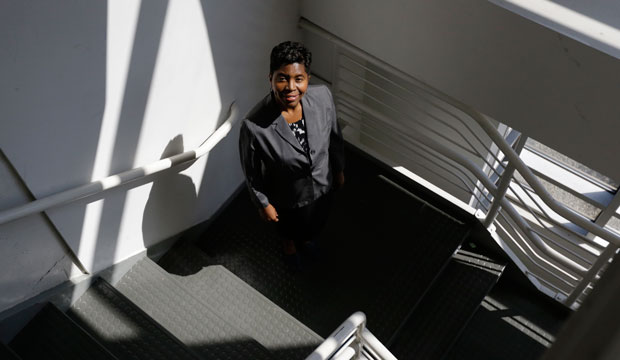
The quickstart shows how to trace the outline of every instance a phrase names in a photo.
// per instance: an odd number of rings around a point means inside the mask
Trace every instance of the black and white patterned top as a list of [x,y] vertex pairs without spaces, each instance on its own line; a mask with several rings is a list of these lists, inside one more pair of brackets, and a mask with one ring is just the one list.
[[290,127],[299,143],[306,154],[309,152],[309,146],[307,140],[306,128],[305,124],[305,120],[303,117],[298,121],[293,123],[289,123],[289,127]]

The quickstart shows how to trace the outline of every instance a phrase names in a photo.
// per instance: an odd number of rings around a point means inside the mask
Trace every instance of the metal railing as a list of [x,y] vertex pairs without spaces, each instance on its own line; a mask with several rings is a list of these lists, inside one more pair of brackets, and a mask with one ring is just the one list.
[[[227,135],[238,120],[238,111],[237,107],[233,101],[228,110],[228,114],[226,119],[201,145],[194,149],[156,161],[152,163],[117,174],[71,189],[38,199],[28,203],[0,212],[0,225],[21,218],[46,211],[52,208],[68,204],[126,184],[183,164],[191,162],[205,155],[210,151]],[[76,264],[84,271],[83,266]]]
[[328,41],[334,50],[332,88],[340,119],[345,125],[343,131],[348,141],[391,164],[402,165],[469,205],[479,214],[479,218],[512,259],[539,289],[571,308],[577,308],[585,290],[591,288],[602,270],[615,254],[620,244],[620,235],[576,212],[552,197],[531,169],[520,157],[526,138],[521,136],[510,143],[498,130],[498,125],[474,109],[352,45],[303,18],[299,22],[300,27]]
[[397,360],[395,356],[365,327],[366,323],[366,315],[360,311],[353,314],[344,322],[318,347],[305,359],[308,360],[348,360],[352,359],[385,360]]

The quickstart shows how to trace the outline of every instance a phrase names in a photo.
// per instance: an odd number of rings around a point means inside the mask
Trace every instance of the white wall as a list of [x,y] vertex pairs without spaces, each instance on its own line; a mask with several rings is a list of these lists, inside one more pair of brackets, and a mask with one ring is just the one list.
[[[268,55],[271,47],[280,41],[299,38],[296,24],[299,14],[298,3],[284,0],[255,1],[175,0],[40,1],[3,3],[0,15],[0,125],[0,147],[29,190],[38,198],[151,162],[198,146],[222,121],[229,104],[235,100],[243,114],[267,92]],[[151,180],[104,193],[98,197],[51,210],[47,213],[61,236],[71,247],[89,271],[98,271],[209,218],[243,181],[237,151],[237,130],[230,134],[208,156],[177,172],[168,172]],[[56,266],[55,261],[63,255],[52,231],[37,217],[33,217],[0,226],[2,245],[0,261],[4,266],[0,284],[0,311],[72,276],[64,263],[64,274],[42,284],[32,284]],[[15,188],[2,186],[1,210],[27,201],[26,195],[8,200]],[[5,169],[0,174],[3,183],[19,183],[16,175]],[[32,255],[32,249],[50,257],[45,262]]]
[[[60,239],[41,214],[25,218],[0,226],[0,255],[2,259],[0,263],[0,309],[20,301],[24,298],[32,296],[48,288],[68,279],[72,269],[72,263],[60,243]],[[4,158],[0,156],[0,203],[7,207],[19,205],[30,200],[29,194]]]
[[612,56],[620,59],[620,3],[606,0],[590,0],[586,1],[576,0],[488,0],[494,3],[529,19]]
[[386,0],[381,2],[365,0],[343,0],[336,2],[324,0],[302,1],[301,12],[303,16],[368,52],[474,107],[486,114],[517,129],[616,180],[620,180],[620,163],[612,158],[620,149],[617,133],[620,128],[620,85],[620,61],[489,2],[453,1],[441,0],[429,1]]

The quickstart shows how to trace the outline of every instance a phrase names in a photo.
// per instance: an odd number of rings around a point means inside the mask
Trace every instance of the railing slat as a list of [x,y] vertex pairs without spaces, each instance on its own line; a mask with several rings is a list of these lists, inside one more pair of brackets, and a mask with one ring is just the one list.
[[[478,192],[493,195],[492,207],[487,213],[486,225],[496,224],[495,219],[499,209],[511,219],[511,225],[525,236],[526,243],[541,253],[533,253],[546,264],[536,276],[552,275],[557,270],[573,283],[578,280],[576,287],[578,292],[588,286],[578,282],[590,282],[597,267],[589,264],[605,262],[614,255],[605,250],[596,261],[583,264],[579,256],[574,260],[556,250],[552,245],[561,250],[571,249],[562,245],[565,240],[569,246],[578,241],[577,246],[593,246],[588,237],[598,236],[603,248],[605,240],[615,248],[620,244],[620,235],[603,225],[613,211],[608,208],[596,223],[572,210],[552,197],[532,170],[504,138],[492,121],[471,107],[375,57],[305,19],[301,17],[299,26],[329,41],[334,47],[335,51],[333,84],[337,100],[356,112],[346,111],[354,118],[359,117],[360,126],[356,126],[356,130],[365,137],[372,136],[369,132],[388,133],[376,129],[385,126],[391,128],[393,140],[404,136],[422,150],[428,148],[454,161],[454,169],[449,176],[456,176],[460,166],[473,175],[485,189],[479,190],[469,187],[472,197]],[[515,181],[511,171],[516,171],[527,184],[525,209],[530,216],[528,221],[516,209],[511,201],[516,199],[505,195]],[[550,221],[570,233],[567,238],[558,231],[560,243],[540,235],[529,225],[529,221],[546,223]],[[489,164],[494,160],[477,152],[479,145],[464,139],[469,148],[463,148],[459,140],[447,137],[436,129],[444,129],[448,132],[460,129],[462,124],[464,133],[459,132],[456,136],[461,136],[465,133],[480,144],[497,163]],[[497,171],[496,166],[511,169],[504,172],[498,188],[496,175],[491,182],[487,171],[483,171],[478,164],[471,161],[471,156],[489,166],[489,171]],[[446,123],[442,116],[435,116],[435,109],[461,124],[455,126]],[[587,237],[574,233],[573,228],[582,228],[591,234]],[[425,120],[435,122],[439,128],[435,128],[416,118],[420,114]],[[414,122],[423,131],[402,125]],[[569,189],[577,198],[585,198],[577,190]],[[569,301],[578,300],[580,294],[570,294]],[[586,198],[585,201],[596,204],[599,198]],[[567,181],[578,179],[559,179],[565,189]],[[446,166],[437,163],[437,169],[449,170]],[[531,256],[525,253],[515,255],[524,259]],[[545,289],[559,294],[566,295],[561,290]],[[409,156],[418,156],[415,151],[409,149]],[[392,119],[387,114],[404,118]],[[539,167],[535,171],[549,172]],[[427,169],[430,173],[439,174],[439,172]],[[404,99],[404,94],[414,100]],[[415,116],[406,112],[414,110]],[[381,125],[369,126],[373,122]],[[426,111],[426,105],[433,110]],[[490,144],[481,138],[489,139]],[[559,222],[571,222],[566,225]],[[604,202],[609,202],[608,195]]]

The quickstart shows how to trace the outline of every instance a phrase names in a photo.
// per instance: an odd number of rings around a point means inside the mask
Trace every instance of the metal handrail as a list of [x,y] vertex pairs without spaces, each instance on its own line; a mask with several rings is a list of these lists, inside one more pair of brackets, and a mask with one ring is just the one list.
[[[394,139],[396,143],[406,148],[410,151],[428,160],[428,156],[422,154],[418,151],[414,150],[410,145],[414,145],[429,155],[446,163],[460,173],[469,181],[470,181],[475,189],[481,192],[487,201],[490,203],[493,198],[489,198],[488,194],[484,192],[485,188],[475,182],[467,176],[463,170],[453,164],[447,162],[428,150],[428,147],[424,147],[412,142],[405,143],[403,139],[404,138],[403,134],[399,133],[395,135],[399,138]],[[479,196],[475,194],[475,190],[469,187],[468,185],[462,177],[452,172],[452,175],[456,177],[463,185],[467,189],[464,189],[458,184],[448,179],[444,179],[462,190],[475,196],[478,201],[480,201],[482,206],[486,209],[486,205],[482,201]],[[355,130],[362,132],[366,136],[375,141],[389,147],[394,144],[388,144],[377,138],[371,134],[369,134],[360,130]],[[436,171],[412,159],[413,162],[415,162],[426,170],[440,176]],[[383,129],[370,125],[369,127],[378,132],[385,133]],[[436,164],[440,169],[449,173],[452,171],[439,164]],[[347,106],[346,102],[339,101],[338,103]],[[350,124],[352,122],[344,120],[345,123]]]
[[[468,131],[480,144],[484,144],[484,141],[479,136],[479,134],[466,123],[461,121],[458,115],[448,109],[440,106],[420,95],[415,89],[411,89],[404,87],[396,82],[371,69],[365,68],[366,71],[388,82],[402,91],[402,92],[417,96],[428,105],[436,109],[441,111],[452,118],[460,121]],[[362,64],[344,54],[340,55],[359,66],[363,66]],[[492,151],[489,155],[497,161],[500,162],[500,160]],[[442,121],[443,124],[450,127],[450,124]],[[460,137],[467,142],[469,141],[463,136]],[[366,83],[369,80],[363,79]],[[399,98],[403,98],[399,96]]]
[[[573,261],[556,252],[550,254],[548,251],[549,247],[540,238],[538,241],[534,241],[534,246],[551,258],[560,257],[560,263],[564,262],[571,270],[581,274],[585,273],[586,269]],[[512,208],[510,203],[502,202],[502,206],[506,206],[506,211],[510,213],[511,218],[516,217],[514,221],[518,228],[523,232],[530,234],[530,239],[534,233],[536,237],[539,237],[538,233],[525,222],[522,221],[518,222],[521,218],[513,207]],[[543,261],[547,267],[551,267],[573,280],[578,280],[573,274],[569,273],[543,258],[539,255],[537,255],[538,260],[530,257],[530,260],[541,269],[545,269],[542,265],[538,264],[539,261]],[[565,282],[565,280],[553,273],[549,274],[558,280]],[[373,135],[360,131],[372,139]],[[390,123],[381,122],[382,125],[390,126]],[[396,135],[404,136],[404,134],[399,133]],[[475,163],[470,165],[476,167]],[[385,144],[382,144],[389,147],[389,144]]]
[[573,212],[562,204],[556,201],[546,190],[527,166],[522,161],[519,156],[506,141],[491,122],[476,110],[406,73],[383,61],[361,50],[342,39],[330,33],[317,25],[302,17],[299,22],[299,26],[325,38],[359,57],[376,65],[398,77],[403,78],[417,85],[425,91],[465,113],[479,124],[485,132],[504,154],[517,170],[526,180],[547,206],[561,216],[594,234],[614,243],[620,246],[620,236],[598,225],[593,223]]
[[[466,148],[457,143],[455,145],[460,147],[472,155],[480,157],[489,167],[489,170],[493,172],[499,176],[503,167],[499,158],[492,152],[488,153],[492,158],[499,163],[496,169],[478,150],[472,143],[451,124],[428,112],[415,105],[411,105],[418,111],[435,120],[455,132],[471,149]],[[434,133],[439,137],[447,139],[444,135],[432,129],[423,123],[395,108],[382,102],[366,92],[362,91],[366,97],[371,98],[376,101],[396,112],[408,117],[410,119],[426,130]],[[434,109],[439,110],[451,117],[455,119],[460,120],[457,115],[447,110],[420,96],[420,98],[424,100],[426,104],[431,105]],[[414,91],[405,88],[371,70],[367,70],[375,76],[379,76],[393,85],[399,87],[402,91],[410,94],[419,95]],[[475,132],[469,127],[467,123],[460,121],[474,138],[481,144],[484,149],[488,151],[483,142]],[[385,89],[380,88],[370,82],[366,79],[352,72],[351,75],[366,83],[376,87],[383,92],[388,93]],[[395,94],[390,94],[402,101],[407,101],[402,96]],[[348,84],[348,81],[339,79],[338,80]],[[363,65],[353,61],[360,66],[364,66]]]
[[559,215],[594,234],[617,245],[620,245],[620,236],[611,231],[592,222],[577,214],[562,204],[557,201],[550,195],[525,163],[521,160],[519,156],[506,142],[498,131],[488,120],[478,113],[475,117],[479,117],[478,122],[509,160],[521,175],[528,183],[546,205]]
[[[541,264],[541,261],[546,260],[539,257],[528,255],[528,250],[533,253],[532,249],[526,241],[524,244],[518,244],[517,237],[512,243],[518,247],[522,248],[526,259],[535,267],[549,275],[558,281],[559,281],[572,288],[576,280],[575,277],[569,276],[570,281],[553,272],[549,271],[546,267],[548,262]],[[511,230],[516,234],[518,234],[518,227],[513,224],[513,219],[506,214],[500,211],[498,218],[496,219],[495,226],[502,228],[506,231]],[[542,278],[529,268],[525,273],[535,277],[539,281],[549,282]],[[564,291],[558,288],[554,290],[564,293]],[[508,229],[503,227],[502,223],[508,225]]]
[[526,195],[535,206],[533,209],[518,193],[512,185],[510,185],[510,190],[513,195],[507,194],[507,197],[518,200],[518,206],[519,206],[527,210],[534,218],[540,227],[553,232],[553,230],[544,224],[543,220],[540,215],[545,218],[548,222],[553,224],[572,236],[576,236],[592,246],[601,248],[602,247],[575,230],[563,224],[558,222],[558,220],[551,216],[542,208],[540,204],[522,184],[517,181],[513,181],[520,190]]
[[[462,154],[441,143],[429,138],[422,134],[418,133],[410,132],[404,127],[399,126],[395,124],[387,117],[358,100],[346,94],[340,94],[342,99],[354,105],[360,109],[386,124],[390,125],[400,132],[407,133],[410,138],[427,146],[454,160],[473,174],[493,196],[497,196],[497,186],[491,182],[483,171],[469,159]],[[500,197],[501,206],[510,216],[517,225],[524,233],[528,234],[537,248],[551,258],[570,269],[580,274],[584,274],[589,270],[563,255],[545,243],[531,227],[522,219],[509,201],[504,197]]]
[[[526,223],[518,220],[522,220],[518,213],[512,207],[510,203],[503,202],[501,206],[506,206],[505,211],[510,212],[510,216],[515,218],[514,222],[520,231],[530,234],[529,238],[534,241],[534,246],[551,258],[559,256],[572,268],[575,266],[578,268],[571,270],[583,275],[587,269],[558,253],[551,254],[547,253],[550,248],[542,240],[538,239],[539,234]],[[382,126],[373,126],[372,123],[368,124],[369,128],[373,129],[378,132],[389,136],[386,130],[389,128],[395,129],[393,141],[400,144],[400,138],[407,138],[411,143],[401,145],[407,148],[411,145],[417,144],[411,141],[413,137],[404,127],[396,129],[390,119],[375,111],[373,115],[380,116],[379,123]],[[535,257],[528,256],[530,259],[539,269],[547,271],[552,277],[573,287],[574,285],[570,282],[552,272],[548,272],[548,268],[552,268],[571,279],[573,282],[579,280],[572,274],[568,273],[534,252]],[[341,95],[338,99],[338,103],[352,108],[356,107],[364,112],[370,109],[358,101],[354,104],[348,104]],[[392,148],[393,143],[388,144],[378,139],[372,134],[360,129],[354,130],[365,135],[364,136],[379,142],[388,148]],[[488,185],[488,179],[485,179],[481,181]],[[545,265],[539,264],[539,261],[543,261]],[[434,149],[439,155],[442,152]],[[478,168],[473,162],[471,166]],[[431,148],[427,144],[423,147]],[[472,192],[472,195],[477,197],[475,193]],[[473,186],[479,189],[477,184]],[[458,167],[454,168],[459,171]],[[468,158],[466,161],[470,161]],[[503,199],[501,196],[499,199]]]
[[[486,217],[477,216],[492,234],[495,230],[507,231],[497,219],[498,214],[506,221],[508,216],[510,231],[523,239],[527,249],[517,245],[514,252],[504,245],[512,258],[518,263],[526,259],[536,264],[537,275],[526,267],[519,266],[529,276],[539,289],[575,309],[583,291],[596,277],[602,267],[614,254],[607,250],[620,246],[620,234],[605,227],[605,221],[591,221],[552,197],[535,174],[499,131],[490,119],[466,104],[459,101],[360,49],[301,17],[299,26],[329,41],[334,47],[333,91],[339,104],[355,110],[352,118],[364,126],[356,127],[361,140],[376,138],[366,130],[374,130],[382,139],[386,136],[394,141],[403,137],[423,150],[430,149],[436,153],[432,155],[440,160],[435,171],[416,161],[412,161],[451,184],[456,192],[465,190],[451,179],[465,180],[458,176],[462,168],[479,181],[470,194],[480,202],[478,191],[488,199],[488,193],[493,197],[490,210],[483,201],[479,205]],[[466,138],[464,142],[467,147],[423,124],[407,112],[403,112],[399,101],[405,100],[400,93],[394,93],[383,84],[384,80],[390,89],[394,86],[415,97],[416,104],[411,106],[406,101],[406,108],[426,116],[463,138],[463,134],[475,140],[471,142]],[[568,245],[587,246],[593,249],[606,248],[594,240],[594,236],[607,241],[609,245],[594,261]],[[442,115],[438,117],[417,105],[417,101],[431,105],[433,109],[440,110]],[[379,79],[381,84],[359,76],[357,67]],[[485,163],[488,169],[482,169],[466,155],[472,155]],[[446,115],[460,123],[456,128],[443,120]],[[390,150],[399,142],[387,144],[382,140],[377,145]],[[539,225],[551,235],[560,236],[560,242],[537,229]],[[402,124],[389,119],[388,113],[402,118]],[[441,176],[437,171],[447,170],[442,164],[454,169]],[[545,281],[545,275],[561,282],[556,284]],[[366,102],[358,101],[359,97],[373,99],[370,106]],[[478,150],[480,146],[488,152],[488,156],[482,156]],[[561,283],[568,284],[572,291],[567,294]],[[507,233],[508,239],[495,238],[499,241],[516,241]],[[419,153],[406,145],[405,150],[413,154]],[[392,125],[391,130],[384,129],[386,121]],[[525,199],[518,193],[520,189],[524,191]],[[588,236],[581,234],[581,229],[589,232]],[[620,203],[620,196],[616,196],[615,204]],[[416,128],[410,128],[409,123],[417,124]],[[582,248],[597,257],[589,248]],[[610,213],[611,204],[604,210]],[[523,185],[517,178],[524,179]],[[468,181],[471,176],[464,174]],[[403,80],[408,86],[401,85]],[[516,171],[520,176],[512,175]]]
[[230,131],[238,120],[238,110],[234,101],[229,107],[227,119],[197,148],[130,170],[71,189],[47,196],[19,206],[0,212],[0,225],[27,216],[45,211],[55,207],[63,205],[92,196],[97,194],[163,171],[179,165],[193,161],[203,156],[213,149]]
[[364,313],[358,311],[350,316],[305,359],[308,360],[325,360],[360,359],[365,354],[371,353],[374,358],[384,360],[397,360],[395,356],[366,328],[366,317]]

